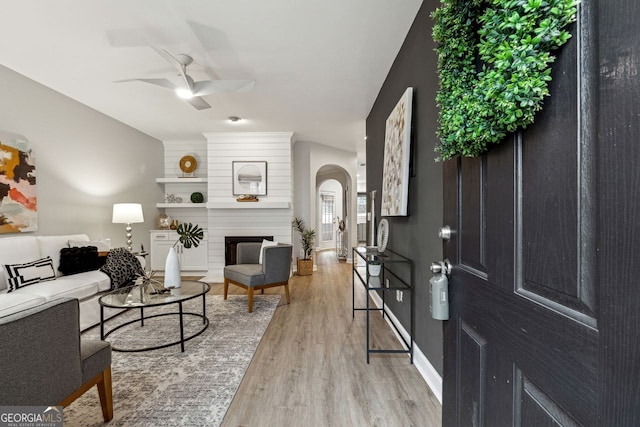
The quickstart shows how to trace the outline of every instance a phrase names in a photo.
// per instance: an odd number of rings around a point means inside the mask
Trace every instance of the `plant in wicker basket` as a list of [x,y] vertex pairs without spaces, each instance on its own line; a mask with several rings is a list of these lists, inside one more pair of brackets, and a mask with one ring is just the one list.
[[292,221],[292,226],[300,233],[303,252],[303,258],[298,260],[297,265],[298,275],[311,275],[313,268],[312,254],[315,237],[315,230],[313,229],[306,228],[304,222],[301,218],[297,217]]

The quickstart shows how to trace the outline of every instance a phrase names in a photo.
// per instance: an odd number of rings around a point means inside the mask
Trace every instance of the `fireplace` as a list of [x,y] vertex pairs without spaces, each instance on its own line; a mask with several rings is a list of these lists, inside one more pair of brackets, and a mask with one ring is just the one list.
[[273,236],[225,236],[225,265],[229,265],[236,264],[236,248],[238,243],[245,242],[261,242],[264,240],[273,240]]

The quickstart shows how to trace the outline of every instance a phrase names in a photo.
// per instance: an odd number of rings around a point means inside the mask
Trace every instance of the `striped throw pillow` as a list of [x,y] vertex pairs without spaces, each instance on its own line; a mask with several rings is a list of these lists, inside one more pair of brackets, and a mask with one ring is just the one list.
[[22,264],[4,265],[5,270],[7,274],[8,292],[11,292],[23,287],[44,281],[56,279],[52,257],[47,257],[38,260]]

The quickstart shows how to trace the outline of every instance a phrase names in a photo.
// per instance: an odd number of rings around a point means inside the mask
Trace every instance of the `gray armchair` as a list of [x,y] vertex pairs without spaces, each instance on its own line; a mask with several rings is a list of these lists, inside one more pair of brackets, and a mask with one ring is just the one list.
[[233,284],[248,290],[248,311],[253,312],[253,299],[254,291],[277,286],[284,286],[287,304],[290,303],[288,280],[290,276],[291,269],[292,245],[281,244],[264,248],[263,263],[259,264],[260,251],[262,246],[260,242],[243,242],[237,244],[237,264],[226,266],[224,270],[224,299],[227,299],[229,284]]
[[108,342],[96,340],[81,340],[79,324],[79,301],[74,298],[60,298],[35,307],[14,313],[0,318],[0,405],[25,406],[67,406],[95,384],[98,389],[104,420],[109,422],[113,417],[113,407],[111,381],[111,348]]

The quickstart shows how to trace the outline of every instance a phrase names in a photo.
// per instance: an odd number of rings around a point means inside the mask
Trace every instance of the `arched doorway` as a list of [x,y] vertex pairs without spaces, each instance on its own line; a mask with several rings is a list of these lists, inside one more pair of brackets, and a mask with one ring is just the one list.
[[342,168],[336,165],[323,165],[316,174],[316,184],[315,211],[316,217],[315,226],[317,231],[316,250],[321,251],[334,251],[339,259],[346,260],[349,254],[349,232],[356,233],[355,224],[352,231],[350,225],[352,221],[350,217],[352,208],[351,201],[350,175]]

